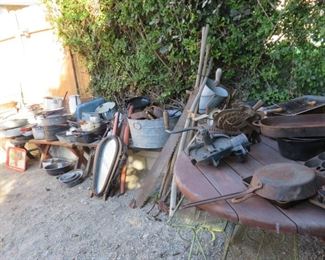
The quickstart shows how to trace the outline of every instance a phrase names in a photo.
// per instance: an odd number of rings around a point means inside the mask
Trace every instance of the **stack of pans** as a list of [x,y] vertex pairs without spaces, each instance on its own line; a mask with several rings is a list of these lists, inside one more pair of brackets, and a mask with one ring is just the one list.
[[301,161],[305,161],[324,151],[325,151],[325,114],[306,114],[306,115],[278,116],[263,118],[258,126],[260,126],[262,134],[269,137],[277,139],[280,153],[285,157],[289,159]]
[[44,139],[50,141],[52,141],[57,140],[56,133],[66,130],[69,128],[67,122],[67,117],[64,113],[64,108],[59,108],[61,109],[56,109],[52,111],[43,111],[42,115],[38,118],[38,126],[43,127],[44,131]]
[[60,182],[68,186],[68,187],[72,187],[76,185],[81,183],[83,180],[82,175],[83,177],[83,173],[82,170],[72,170],[60,176],[58,179]]

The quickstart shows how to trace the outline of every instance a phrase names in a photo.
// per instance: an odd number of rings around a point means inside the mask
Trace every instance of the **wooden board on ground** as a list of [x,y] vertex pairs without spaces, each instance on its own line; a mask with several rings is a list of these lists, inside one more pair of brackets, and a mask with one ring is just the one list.
[[[154,164],[152,168],[145,177],[142,182],[141,189],[136,193],[135,200],[131,204],[132,207],[142,207],[148,198],[152,193],[158,187],[162,177],[162,173],[168,165],[169,162],[174,152],[181,134],[171,134],[168,139],[159,155]],[[191,106],[197,94],[198,90],[194,90],[191,94],[185,107],[184,110],[175,127],[174,130],[179,130],[183,129],[187,116],[187,112]]]

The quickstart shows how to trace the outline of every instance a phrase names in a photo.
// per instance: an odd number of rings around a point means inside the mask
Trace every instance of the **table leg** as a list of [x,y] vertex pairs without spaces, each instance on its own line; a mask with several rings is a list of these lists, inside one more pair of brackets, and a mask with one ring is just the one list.
[[39,168],[42,168],[42,164],[43,160],[47,159],[49,156],[48,152],[49,152],[51,145],[47,144],[43,145],[40,145],[39,147],[41,152],[41,156],[40,161]]
[[80,168],[81,164],[87,165],[87,161],[83,154],[83,152],[81,152],[78,148],[74,147],[69,149],[71,150],[71,151],[77,158],[77,168]]
[[89,158],[85,169],[85,176],[89,177],[91,174],[93,164],[94,160],[95,151],[96,150],[92,149],[89,154]]
[[225,260],[226,260],[229,252],[229,248],[232,241],[232,240],[236,234],[239,228],[239,225],[234,223],[228,222],[229,228],[229,233],[227,237],[225,242],[223,255],[222,259]]
[[299,237],[297,233],[294,233],[293,236],[293,247],[294,259],[299,259]]

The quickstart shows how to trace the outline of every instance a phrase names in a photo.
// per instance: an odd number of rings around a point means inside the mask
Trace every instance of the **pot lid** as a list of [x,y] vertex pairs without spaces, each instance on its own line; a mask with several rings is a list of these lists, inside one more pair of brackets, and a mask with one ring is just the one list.
[[115,108],[116,106],[115,102],[107,102],[97,107],[96,110],[97,113],[104,113],[109,111]]
[[0,130],[7,130],[15,128],[19,128],[26,125],[28,122],[28,120],[26,119],[10,119],[12,120],[8,120],[0,122]]

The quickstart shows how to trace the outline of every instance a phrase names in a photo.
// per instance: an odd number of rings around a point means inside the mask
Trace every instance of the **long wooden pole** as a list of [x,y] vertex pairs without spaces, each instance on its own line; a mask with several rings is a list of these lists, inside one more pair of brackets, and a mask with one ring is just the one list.
[[[186,119],[185,123],[184,128],[188,128],[190,124],[191,120],[190,116],[189,115],[194,112],[197,105],[200,97],[202,93],[204,87],[207,80],[207,75],[203,78],[205,79],[201,82],[201,76],[202,71],[207,71],[208,73],[206,74],[208,74],[211,68],[212,61],[210,59],[209,66],[210,67],[208,70],[204,69],[202,69],[202,64],[204,63],[204,59],[206,51],[207,38],[208,34],[209,27],[208,25],[202,29],[202,38],[200,52],[200,59],[196,81],[194,89],[197,89],[199,86],[199,90],[191,106],[189,111],[184,111],[184,113],[188,113],[187,119]],[[176,204],[177,190],[175,176],[174,174],[171,187],[170,206],[169,212],[169,216],[172,217],[175,211]],[[183,132],[180,141],[177,153],[177,157],[179,156],[184,149],[187,135],[187,132]],[[203,66],[206,67],[206,64]]]

